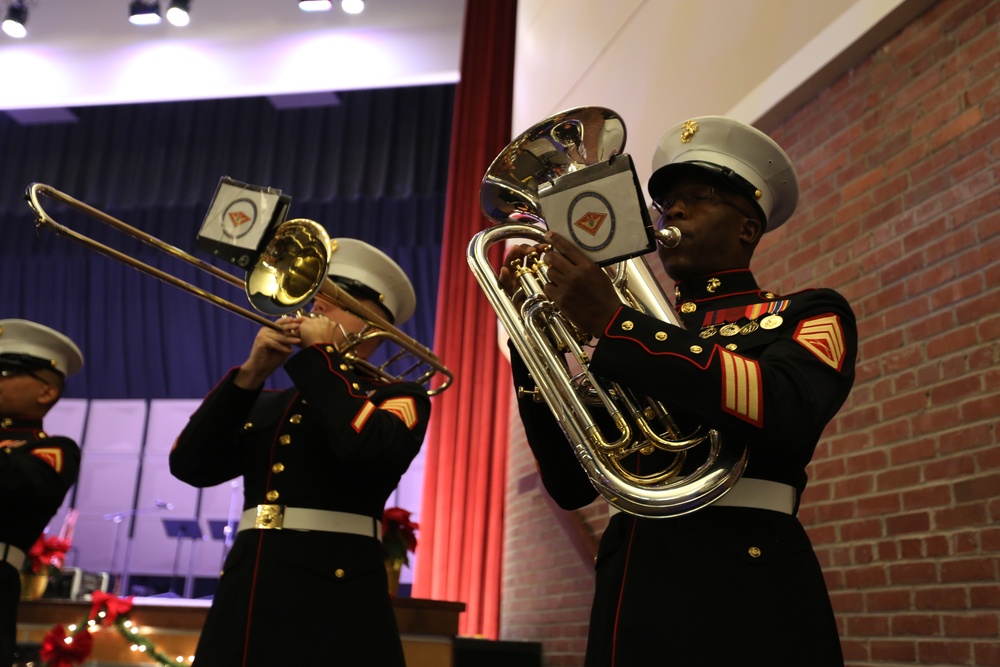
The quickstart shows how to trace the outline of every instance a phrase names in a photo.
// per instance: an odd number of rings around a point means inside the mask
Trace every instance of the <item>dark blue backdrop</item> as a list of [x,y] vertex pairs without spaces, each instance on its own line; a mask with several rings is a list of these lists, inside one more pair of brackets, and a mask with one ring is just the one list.
[[[22,197],[29,182],[43,182],[207,261],[209,257],[193,244],[221,175],[251,183],[276,187],[292,197],[289,216],[316,219],[334,236],[358,237],[383,249],[409,273],[419,298],[417,312],[401,329],[429,347],[433,341],[454,85],[338,93],[340,106],[277,111],[263,98],[78,108],[76,124],[21,126],[0,112],[0,318],[21,317],[51,326],[74,338],[85,354],[84,370],[69,381],[66,396],[89,398],[190,398],[203,396],[228,369],[244,360],[258,325],[50,232],[34,229],[32,212]],[[65,225],[244,306],[247,298],[239,290],[100,223],[45,199],[47,212]],[[285,378],[274,378],[270,386],[283,386]]]

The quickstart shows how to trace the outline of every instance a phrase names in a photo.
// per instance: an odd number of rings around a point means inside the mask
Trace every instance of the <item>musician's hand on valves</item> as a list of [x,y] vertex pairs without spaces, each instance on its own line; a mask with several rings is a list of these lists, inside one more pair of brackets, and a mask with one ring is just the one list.
[[269,327],[262,327],[256,335],[248,358],[240,367],[235,379],[237,385],[244,388],[253,389],[261,387],[266,379],[282,364],[294,350],[294,346],[300,342],[299,330],[305,318],[297,317],[283,317],[275,322],[282,331]]
[[549,265],[547,274],[549,282],[545,286],[546,295],[570,321],[583,330],[599,338],[621,305],[621,301],[608,275],[585,255],[576,245],[557,233],[548,232],[544,235],[553,248],[543,255],[543,261]]
[[509,298],[514,299],[515,304],[519,309],[524,296],[518,293],[519,285],[516,278],[516,268],[522,266],[525,258],[533,254],[540,256],[544,248],[539,246],[526,244],[511,246],[505,258],[498,277],[501,286]]

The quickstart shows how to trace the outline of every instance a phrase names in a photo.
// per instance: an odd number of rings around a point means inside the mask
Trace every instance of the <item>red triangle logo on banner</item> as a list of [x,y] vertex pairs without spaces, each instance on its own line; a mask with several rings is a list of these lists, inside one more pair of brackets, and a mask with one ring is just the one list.
[[241,211],[234,211],[228,214],[229,219],[232,225],[236,228],[251,221],[251,218]]
[[573,223],[577,227],[593,236],[596,235],[608,215],[604,213],[588,212]]

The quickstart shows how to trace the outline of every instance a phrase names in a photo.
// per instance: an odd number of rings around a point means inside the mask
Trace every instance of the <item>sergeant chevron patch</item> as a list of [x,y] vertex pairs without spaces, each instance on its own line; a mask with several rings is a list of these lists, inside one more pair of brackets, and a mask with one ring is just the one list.
[[740,356],[720,347],[720,356],[722,364],[722,406],[724,410],[758,427],[762,426],[762,403],[763,399],[759,366],[755,360]]
[[58,473],[62,473],[63,463],[63,453],[61,449],[57,448],[38,448],[31,450],[31,454],[40,458],[46,462]]
[[[381,404],[377,408],[394,414],[401,419],[410,430],[419,422],[414,399],[410,397],[397,397],[388,399]],[[351,423],[354,430],[359,433],[377,407],[369,401],[366,401]]]
[[397,415],[410,430],[417,424],[418,418],[414,399],[411,397],[398,397],[396,398],[388,399],[379,406],[379,409],[387,411]]
[[819,359],[836,370],[840,372],[846,353],[846,346],[842,327],[838,316],[831,314],[816,317],[805,320],[800,323],[793,337],[800,344],[815,355]]

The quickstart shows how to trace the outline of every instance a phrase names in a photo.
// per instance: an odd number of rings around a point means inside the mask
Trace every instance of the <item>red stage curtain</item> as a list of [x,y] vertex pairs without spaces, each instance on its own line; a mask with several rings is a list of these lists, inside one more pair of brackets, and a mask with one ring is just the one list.
[[443,238],[434,351],[455,374],[453,386],[435,398],[427,445],[421,519],[420,555],[412,591],[414,597],[466,602],[467,608],[460,621],[459,634],[498,639],[499,623],[510,382],[509,365],[498,349],[496,316],[469,270],[466,253],[470,239],[489,222],[480,209],[479,190],[483,173],[510,140],[516,0],[467,2],[460,81],[456,89]]

